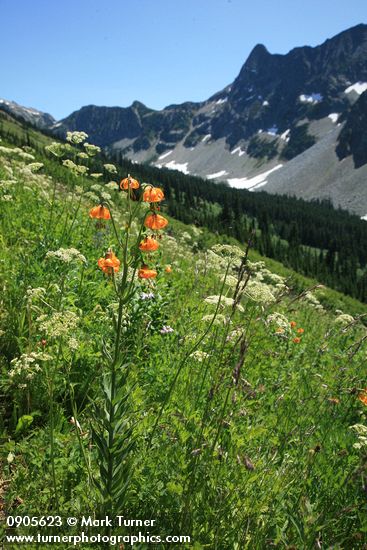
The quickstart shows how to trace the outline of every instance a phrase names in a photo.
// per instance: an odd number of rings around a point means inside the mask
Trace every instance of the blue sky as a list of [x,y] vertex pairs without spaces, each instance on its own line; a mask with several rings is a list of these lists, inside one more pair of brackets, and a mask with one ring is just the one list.
[[285,53],[295,46],[309,45],[314,46],[351,26],[367,22],[366,0],[100,0],[0,0],[0,42],[1,60],[0,97],[49,112],[58,119],[87,104],[129,106],[136,98],[152,108],[159,109],[171,103],[204,100],[233,81],[254,45],[263,42],[271,53]]

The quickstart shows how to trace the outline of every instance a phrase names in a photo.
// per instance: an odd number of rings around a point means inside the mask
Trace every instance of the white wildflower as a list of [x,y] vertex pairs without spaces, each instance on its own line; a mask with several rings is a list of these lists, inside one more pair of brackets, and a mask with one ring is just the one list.
[[192,238],[190,234],[188,232],[184,231],[185,232],[182,232],[180,236],[183,240],[190,241]]
[[101,198],[105,200],[106,201],[110,201],[112,197],[111,196],[108,192],[104,191],[105,192],[101,192]]
[[9,452],[7,456],[7,460],[8,464],[10,464],[14,462],[15,457],[14,453],[10,452]]
[[46,290],[44,287],[40,287],[34,288],[29,287],[26,292],[27,300],[29,302],[37,301],[37,300],[41,299],[45,296],[46,292]]
[[79,152],[77,156],[82,159],[87,159],[89,158],[87,154],[88,153],[83,152]]
[[337,315],[339,316],[335,318],[334,323],[334,324],[342,326],[346,326],[351,324],[355,321],[352,315],[346,314],[342,313],[344,314]]
[[90,176],[91,177],[95,179],[98,179],[102,177],[104,175],[101,173],[91,173]]
[[217,254],[223,257],[235,259],[242,259],[244,255],[244,252],[242,251],[240,247],[232,245],[222,244],[216,244],[210,249],[213,251]]
[[10,362],[11,368],[8,372],[8,375],[14,383],[20,378],[24,380],[29,380],[33,379],[36,374],[42,370],[40,364],[45,361],[53,360],[51,356],[45,353],[41,352],[32,352],[28,354],[23,354],[19,357],[14,359]]
[[248,260],[247,263],[247,267],[248,267],[250,271],[255,272],[265,269],[265,262],[261,261],[256,262],[252,262]]
[[316,296],[309,291],[308,291],[304,294],[303,299],[311,305],[316,306],[320,305],[320,303]]
[[104,164],[104,167],[106,171],[112,174],[116,174],[117,172],[117,168],[112,164]]
[[77,249],[73,248],[66,249],[62,248],[55,251],[50,251],[46,253],[46,258],[56,259],[60,261],[68,264],[74,261],[80,261],[84,263],[87,263],[85,256],[80,253]]
[[65,144],[57,142],[54,142],[49,145],[45,147],[46,151],[47,151],[57,157],[60,158],[64,156],[72,150],[71,146],[69,144]]
[[267,317],[265,322],[268,325],[274,326],[288,331],[290,329],[290,325],[289,321],[283,314],[276,312],[274,312]]
[[100,184],[96,184],[98,183],[91,185],[90,188],[92,191],[98,192],[101,192],[104,188],[104,186]]
[[93,156],[94,156],[101,151],[101,148],[95,145],[87,143],[84,143],[84,145],[86,152],[90,157]]
[[227,324],[228,320],[224,315],[220,314],[215,315],[213,314],[208,314],[210,315],[205,315],[202,317],[202,321],[210,323],[215,317],[214,323],[212,324],[218,325]]
[[20,150],[21,151],[17,151],[18,156],[23,160],[30,161],[34,161],[35,159],[34,155],[25,152]]
[[105,186],[107,188],[111,190],[118,190],[119,188],[118,184],[116,182],[112,181],[108,182]]
[[268,285],[262,283],[257,281],[249,281],[245,289],[245,294],[249,299],[253,301],[264,305],[272,303],[276,301],[276,299]]
[[36,320],[39,325],[39,330],[45,333],[50,337],[54,338],[67,336],[71,333],[74,333],[79,321],[79,317],[74,312],[70,311],[65,311],[61,312],[53,312],[50,316],[44,315],[41,316]]
[[84,175],[89,171],[88,167],[82,165],[78,165],[69,159],[62,160],[62,164],[67,168],[75,175]]
[[75,144],[79,144],[84,142],[88,137],[88,136],[89,135],[82,131],[68,131],[66,136],[66,140],[71,143]]
[[192,357],[198,361],[201,362],[205,361],[210,355],[206,352],[199,350],[197,350],[190,354],[190,357]]
[[202,234],[202,230],[199,228],[193,225],[189,227],[191,228],[193,234],[196,236],[198,236]]
[[99,200],[99,198],[95,193],[91,192],[86,192],[85,195],[85,197],[90,199],[90,200],[94,202],[98,202]]
[[[234,303],[233,299],[228,297],[215,295],[211,295],[204,299],[205,302],[210,304],[213,305],[218,305],[218,304],[220,300],[220,306],[223,307],[233,307]],[[239,304],[237,304],[237,308],[241,311],[243,311],[243,307]]]
[[353,445],[354,448],[359,449],[363,449],[361,448],[367,447],[367,426],[365,426],[361,424],[356,424],[352,426],[349,427],[352,429],[356,432],[358,438],[358,442]]
[[76,351],[79,347],[79,343],[77,339],[73,337],[68,340],[68,346],[71,351]]
[[231,287],[232,288],[236,288],[238,283],[238,278],[230,274],[227,274],[227,276],[223,275],[222,279],[221,277],[221,282],[224,282],[225,279],[225,284]]
[[38,172],[42,167],[43,169],[44,164],[40,162],[33,162],[35,163],[28,164],[27,167],[33,172]]

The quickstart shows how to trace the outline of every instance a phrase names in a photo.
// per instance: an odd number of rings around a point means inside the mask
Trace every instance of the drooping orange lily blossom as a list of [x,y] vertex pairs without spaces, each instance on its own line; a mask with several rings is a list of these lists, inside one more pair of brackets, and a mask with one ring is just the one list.
[[100,205],[92,208],[89,213],[89,216],[94,219],[102,219],[107,220],[111,218],[111,216],[110,212],[108,208],[103,206],[104,205]]
[[139,181],[129,176],[126,178],[122,179],[122,180],[120,183],[120,188],[126,190],[130,188],[131,189],[136,189],[140,187]]
[[298,334],[303,334],[304,333],[304,329],[302,328],[298,328],[297,331]]
[[168,220],[159,214],[155,213],[150,213],[145,219],[145,223],[144,221],[145,226],[153,230],[158,230],[162,229],[168,225]]
[[170,273],[172,272],[172,268],[171,265],[166,265],[165,270],[166,273]]
[[146,238],[142,240],[139,245],[139,249],[144,252],[151,252],[156,251],[159,247],[160,246],[157,240],[153,237],[144,237]]
[[165,199],[163,190],[157,187],[149,186],[147,186],[144,191],[142,200],[145,202],[153,203],[160,202]]
[[290,324],[291,328],[295,328],[296,326],[296,322],[295,321],[291,321]]
[[360,400],[363,404],[367,406],[367,388],[365,388],[358,396],[359,402]]
[[142,279],[146,279],[155,278],[157,275],[157,271],[153,269],[151,269],[146,265],[144,264],[138,271],[138,277]]
[[120,267],[120,261],[115,255],[112,250],[109,250],[105,255],[104,257],[99,258],[98,263],[99,268],[106,274],[111,275],[115,272],[115,273],[119,271]]
[[293,341],[295,344],[299,344],[301,342],[301,338],[297,337],[295,337],[294,339],[293,337]]

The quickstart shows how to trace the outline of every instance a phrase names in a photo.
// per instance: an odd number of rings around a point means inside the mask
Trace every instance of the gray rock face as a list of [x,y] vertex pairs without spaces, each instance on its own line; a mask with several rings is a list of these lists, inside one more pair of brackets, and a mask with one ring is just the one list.
[[0,99],[0,109],[26,122],[31,124],[36,127],[42,129],[47,129],[51,127],[56,121],[50,114],[41,112],[35,109],[31,108],[24,107],[20,105],[15,102],[6,100],[4,99]]

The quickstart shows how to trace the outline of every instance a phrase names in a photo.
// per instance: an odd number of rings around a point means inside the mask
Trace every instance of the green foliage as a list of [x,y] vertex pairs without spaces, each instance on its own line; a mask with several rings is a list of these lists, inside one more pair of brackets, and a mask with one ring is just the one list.
[[249,142],[247,148],[247,152],[249,156],[256,158],[261,158],[265,159],[270,160],[277,156],[278,152],[277,145],[275,141],[260,138],[259,136],[254,136]]
[[[3,407],[1,459],[3,479],[9,480],[4,496],[6,513],[22,515],[54,514],[59,507],[61,516],[92,515],[117,510],[129,518],[155,518],[154,534],[191,535],[193,548],[266,548],[270,546],[306,548],[361,548],[366,530],[365,501],[366,453],[353,425],[367,423],[366,407],[361,400],[365,386],[366,335],[363,320],[367,307],[298,273],[253,249],[246,255],[241,244],[223,223],[239,220],[233,204],[241,195],[219,186],[216,196],[200,195],[196,179],[172,181],[176,175],[161,172],[167,197],[162,209],[179,210],[181,218],[198,219],[207,229],[170,218],[168,229],[160,241],[160,256],[149,256],[149,263],[161,266],[155,284],[138,280],[130,288],[120,317],[114,283],[97,268],[97,260],[115,239],[112,220],[97,223],[89,218],[88,211],[105,192],[119,239],[126,237],[127,225],[136,239],[140,227],[129,222],[127,194],[106,186],[107,173],[99,181],[70,172],[59,161],[35,151],[29,153],[45,164],[43,170],[32,175],[19,153],[0,153],[0,178],[12,200],[1,201],[0,247],[0,390]],[[264,203],[253,202],[240,220],[240,228],[262,248],[286,246],[285,240],[273,239],[283,214],[253,216],[248,212]],[[301,270],[311,244],[304,244],[305,222],[283,224]],[[336,240],[344,238],[337,232],[343,221],[357,234],[361,227],[353,217],[330,210]],[[338,253],[327,257],[328,265],[354,266]],[[86,159],[91,172],[104,172],[103,158]],[[329,207],[313,204],[314,218],[320,221]],[[120,340],[116,343],[116,325],[121,322]],[[121,246],[116,254],[123,260]],[[18,533],[33,532],[23,527]],[[146,176],[145,167],[136,168]],[[172,265],[171,274],[163,266]]]
[[303,125],[292,127],[290,133],[290,137],[289,141],[282,151],[282,158],[289,160],[300,154],[310,147],[316,143],[316,139],[308,133],[308,124],[303,124]]

